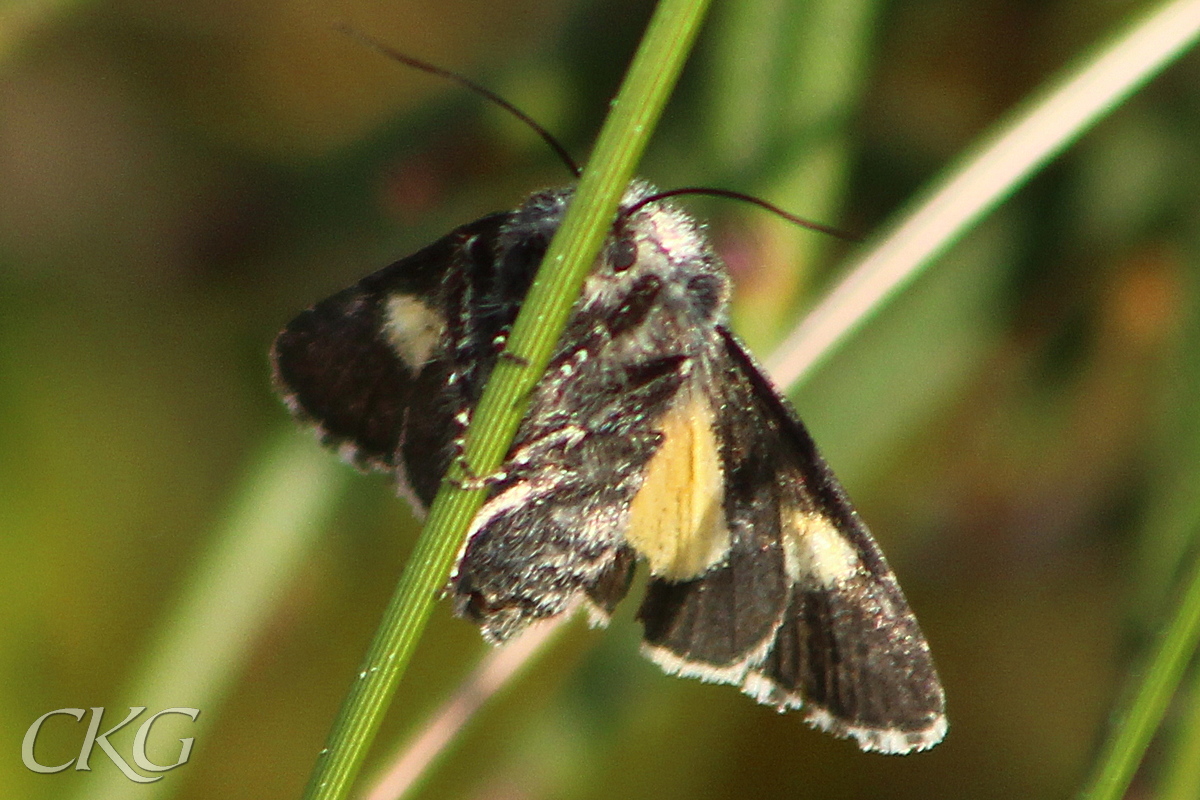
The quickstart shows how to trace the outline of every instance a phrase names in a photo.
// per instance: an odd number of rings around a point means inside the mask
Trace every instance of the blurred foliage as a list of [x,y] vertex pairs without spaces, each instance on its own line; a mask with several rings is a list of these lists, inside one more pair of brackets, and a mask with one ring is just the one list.
[[[332,28],[339,21],[484,82],[542,121],[582,157],[649,12],[650,2],[444,1],[437,3],[123,2],[11,3],[0,8],[0,277],[0,642],[0,795],[35,800],[86,791],[95,774],[32,775],[18,760],[21,735],[36,716],[59,707],[117,706],[265,439],[292,424],[271,393],[265,354],[274,332],[299,309],[462,223],[568,178],[534,136],[458,89],[398,68]],[[631,602],[604,634],[575,625],[563,642],[483,713],[423,786],[426,798],[1061,797],[1081,784],[1130,664],[1162,618],[1198,515],[1197,245],[1200,234],[1200,60],[1192,53],[1139,93],[987,220],[803,389],[797,404],[888,553],[934,647],[950,699],[951,734],[935,751],[902,759],[866,755],[748,701],[732,689],[667,678],[639,656]],[[1002,113],[1138,6],[1130,2],[986,0],[846,4],[859,16],[840,20],[824,3],[720,2],[642,170],[662,185],[705,183],[761,194],[795,211],[857,231],[869,232]],[[297,797],[415,536],[415,522],[380,477],[355,479],[221,706],[186,766],[166,775],[178,798]],[[843,244],[812,239],[754,211],[698,202],[740,283],[738,315],[761,350],[830,279]],[[484,650],[476,632],[440,606],[380,741],[397,740],[448,694]],[[71,759],[82,729],[62,724],[38,741],[44,764]],[[831,109],[802,101],[833,81],[843,101]],[[1164,745],[1142,773],[1144,790],[1171,764]],[[831,43],[800,23],[808,13],[842,33]],[[97,753],[94,773],[113,768]]]

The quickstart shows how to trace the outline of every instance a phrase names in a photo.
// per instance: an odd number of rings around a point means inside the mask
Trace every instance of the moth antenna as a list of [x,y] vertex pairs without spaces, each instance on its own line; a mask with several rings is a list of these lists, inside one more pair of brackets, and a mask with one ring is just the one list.
[[848,242],[861,242],[861,237],[824,224],[814,222],[790,213],[771,203],[756,197],[732,190],[704,187],[685,187],[658,192],[641,199],[623,213],[622,217],[628,217],[648,204],[672,197],[684,195],[707,195],[737,200],[758,206],[792,223],[813,231],[829,235]]
[[344,23],[336,23],[335,28],[345,34],[352,37],[387,57],[402,64],[429,74],[452,81],[497,105],[511,114],[530,128],[551,148],[577,179],[581,176],[581,169],[562,144],[542,126],[518,108],[491,90],[462,75],[405,54],[370,36]]

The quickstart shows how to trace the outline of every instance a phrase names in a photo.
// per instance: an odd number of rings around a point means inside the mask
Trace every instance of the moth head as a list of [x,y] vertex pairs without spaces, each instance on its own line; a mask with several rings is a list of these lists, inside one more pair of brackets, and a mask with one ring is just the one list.
[[[625,193],[610,232],[585,285],[580,307],[600,313],[621,311],[634,296],[643,297],[653,293],[656,306],[701,323],[724,317],[731,287],[726,269],[711,247],[701,225],[680,208],[664,199],[646,201],[657,193],[655,187],[643,181],[634,181]],[[514,213],[499,236],[494,283],[504,297],[523,297],[574,194],[574,186],[534,193]]]
[[645,295],[648,286],[656,287],[658,304],[667,311],[699,323],[705,323],[724,316],[730,293],[730,284],[726,269],[713,250],[701,225],[683,210],[665,199],[655,199],[658,191],[646,182],[636,181],[627,190],[601,255],[586,285],[584,298],[618,307],[628,306],[630,296]]
[[[643,181],[633,181],[626,192],[606,240],[584,286],[581,307],[597,313],[619,313],[632,299],[654,295],[655,306],[701,323],[724,317],[731,285],[724,265],[714,252],[700,223],[666,199],[652,199],[659,190]],[[511,273],[530,269],[523,281],[533,281],[532,268],[539,264],[575,192],[574,186],[532,194],[517,211],[502,239],[502,264],[511,264]]]

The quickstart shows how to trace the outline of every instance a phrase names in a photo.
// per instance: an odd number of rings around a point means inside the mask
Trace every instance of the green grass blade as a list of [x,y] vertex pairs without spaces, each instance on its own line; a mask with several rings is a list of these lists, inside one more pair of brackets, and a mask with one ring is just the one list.
[[[707,0],[663,0],[658,6],[631,65],[579,185],[576,197],[551,245],[508,341],[508,349],[521,360],[500,360],[476,410],[467,438],[466,459],[476,474],[488,474],[498,467],[523,415],[528,394],[545,367],[640,156],[675,83],[707,7]],[[308,800],[331,800],[346,797],[423,629],[470,521],[484,500],[482,492],[462,490],[446,480],[433,504],[427,521],[355,683],[345,701],[304,793]]]
[[1193,676],[1187,701],[1181,704],[1184,708],[1181,730],[1171,746],[1169,755],[1165,760],[1165,774],[1162,780],[1162,787],[1156,796],[1161,800],[1192,800],[1200,795],[1200,687]]
[[1117,800],[1124,795],[1143,755],[1168,706],[1200,641],[1200,558],[1194,563],[1177,611],[1167,626],[1144,671],[1144,675],[1128,708],[1120,717],[1109,740],[1103,750],[1092,779],[1080,797],[1084,800]]
[[[1151,484],[1153,495],[1140,543],[1134,613],[1159,616],[1181,567],[1196,550],[1197,532],[1200,527],[1200,497],[1195,490],[1200,483],[1200,420],[1194,412],[1200,402],[1200,365],[1193,355],[1200,350],[1200,311],[1193,302],[1180,337],[1171,351],[1169,363],[1175,365],[1164,404],[1166,421],[1158,435],[1152,458],[1157,473]],[[1200,795],[1200,672],[1193,668],[1179,694],[1178,711],[1173,730],[1164,732],[1158,797],[1164,800],[1192,800]],[[1200,277],[1194,269],[1185,276],[1185,290],[1192,299],[1200,295]],[[1194,265],[1200,231],[1193,231],[1190,240]]]

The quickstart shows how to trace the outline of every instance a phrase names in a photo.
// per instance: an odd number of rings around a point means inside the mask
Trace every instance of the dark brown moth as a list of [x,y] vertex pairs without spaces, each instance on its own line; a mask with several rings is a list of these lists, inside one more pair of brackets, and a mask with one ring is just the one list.
[[[487,477],[488,497],[470,528],[448,585],[458,614],[477,623],[488,641],[501,644],[533,622],[583,606],[603,625],[629,588],[639,561],[651,576],[640,609],[646,654],[670,673],[730,684],[778,710],[801,709],[809,723],[875,751],[901,754],[934,746],[946,733],[943,692],[925,639],[887,563],[795,413],[728,327],[729,275],[699,225],[666,198],[698,192],[749,200],[808,227],[829,232],[754,198],[720,189],[656,191],[646,183],[632,183],[499,473]],[[464,226],[299,314],[277,337],[272,352],[275,383],[292,412],[357,468],[387,471],[420,515],[428,508],[448,467],[461,454],[463,434],[534,276],[574,192],[567,188],[534,193],[515,210],[490,215]],[[578,176],[580,170],[551,134],[503,98],[464,77],[414,58],[347,28],[346,32],[400,63],[458,83],[528,123]]]
[[[761,703],[802,712],[809,723],[875,752],[905,753],[935,746],[947,731],[942,689],[925,638],[882,554],[798,418],[727,325],[730,278],[696,221],[639,181],[630,188],[499,474],[495,476],[458,559],[449,586],[458,614],[478,624],[488,642],[502,643],[531,623],[584,605],[601,624],[627,592],[639,562],[651,575],[640,609],[646,655],[670,673],[738,686]],[[518,208],[471,222],[298,315],[278,336],[272,352],[276,385],[295,416],[315,426],[322,440],[359,468],[387,471],[420,512],[430,505],[443,474],[460,451],[460,437],[573,192],[571,188],[536,192]]]

